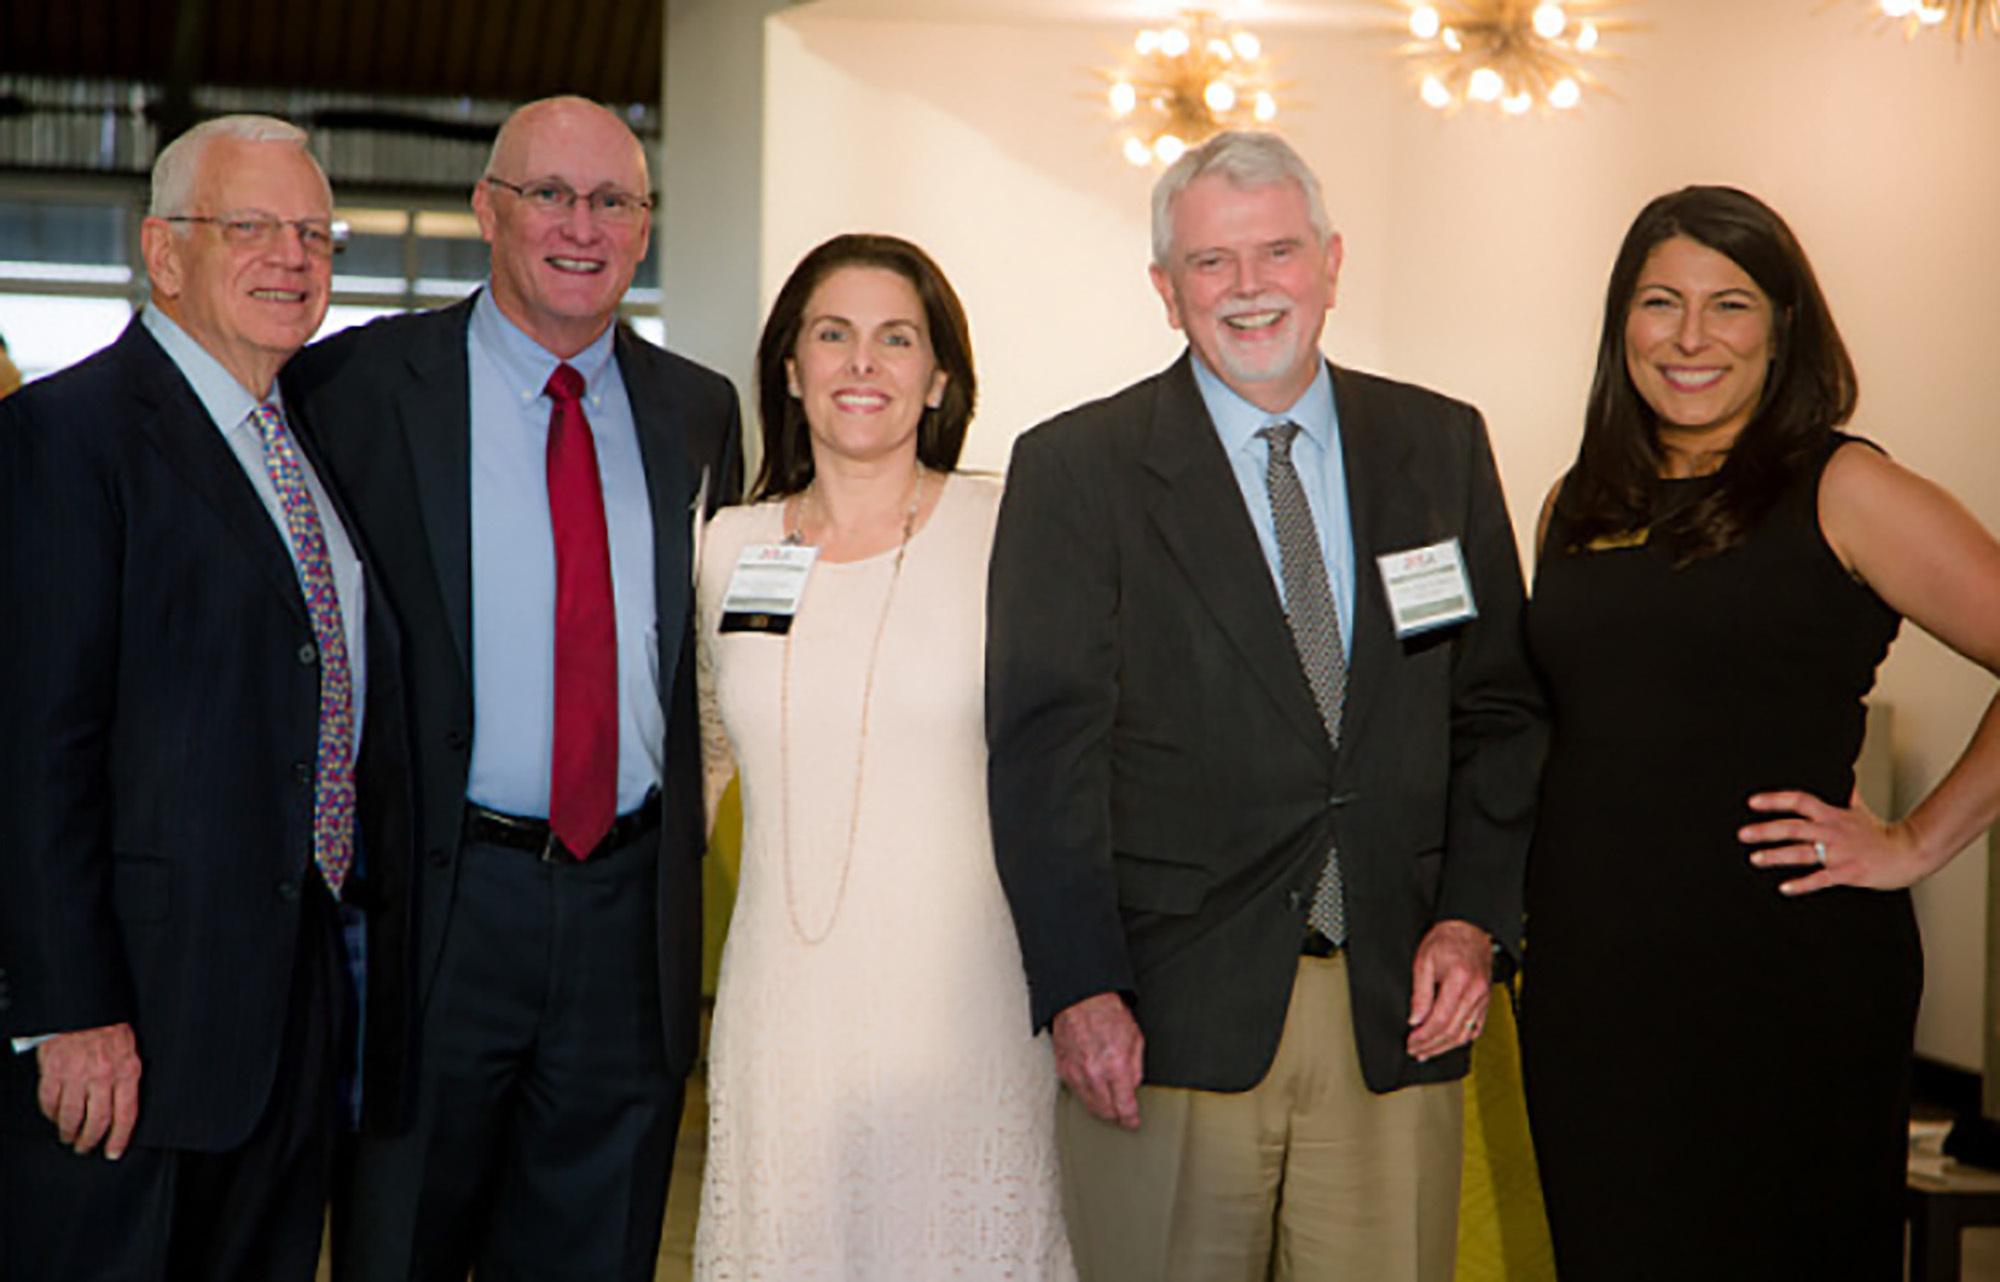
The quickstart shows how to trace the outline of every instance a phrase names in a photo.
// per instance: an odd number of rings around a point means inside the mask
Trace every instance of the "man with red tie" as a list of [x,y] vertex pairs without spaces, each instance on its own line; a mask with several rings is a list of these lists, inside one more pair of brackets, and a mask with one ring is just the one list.
[[[379,972],[402,956],[409,812],[393,619],[364,573],[365,550],[310,451],[301,448],[275,375],[322,323],[336,242],[329,187],[297,127],[266,117],[232,116],[199,125],[160,152],[142,236],[151,300],[115,344],[0,404],[0,590],[12,614],[0,644],[0,814],[0,1118],[0,1278],[309,1282],[317,1267],[341,1093],[354,1038],[347,943],[365,941]],[[369,992],[367,1045],[394,1045],[402,1007],[393,981]],[[367,1071],[368,1108],[395,1100],[378,1058]]]
[[615,114],[577,98],[524,105],[503,126],[472,203],[492,256],[490,285],[465,303],[340,334],[300,356],[285,383],[378,556],[385,593],[406,624],[420,833],[415,989],[420,1010],[407,1126],[359,1139],[335,1209],[335,1264],[347,1279],[652,1278],[684,1080],[695,1058],[703,827],[690,622],[693,521],[740,486],[739,425],[735,392],[722,377],[646,343],[616,323],[617,309],[649,244],[651,203],[645,149]]

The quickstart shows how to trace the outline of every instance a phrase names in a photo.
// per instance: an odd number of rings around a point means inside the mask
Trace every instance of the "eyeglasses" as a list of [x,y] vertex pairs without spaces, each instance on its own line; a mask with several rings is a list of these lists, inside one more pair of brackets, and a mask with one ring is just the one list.
[[488,175],[482,181],[511,192],[520,197],[535,215],[556,218],[568,216],[581,200],[593,216],[608,223],[627,224],[636,222],[653,207],[654,199],[610,187],[600,188],[587,194],[577,192],[566,183],[553,179],[517,184]]
[[286,227],[294,230],[305,250],[315,257],[330,258],[345,249],[348,233],[347,224],[324,219],[285,219],[254,211],[234,211],[218,216],[179,215],[162,217],[161,221],[172,223],[189,223],[217,225],[227,243],[238,247],[264,249],[281,238]]

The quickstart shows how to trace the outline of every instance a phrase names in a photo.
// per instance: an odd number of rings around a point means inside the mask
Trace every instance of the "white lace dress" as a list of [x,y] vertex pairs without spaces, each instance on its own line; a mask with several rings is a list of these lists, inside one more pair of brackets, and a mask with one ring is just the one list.
[[[1053,1126],[1056,1083],[1047,1037],[1031,1038],[1024,974],[1010,915],[996,874],[987,821],[983,719],[984,596],[998,485],[953,475],[926,525],[911,539],[890,601],[895,555],[815,567],[788,644],[777,634],[717,631],[722,596],[741,547],[782,540],[781,505],[724,510],[707,529],[699,572],[710,784],[726,782],[730,750],[741,767],[745,823],[741,883],[723,959],[709,1058],[710,1134],[695,1249],[697,1279],[846,1279],[855,1282],[1074,1278],[1061,1216]],[[862,742],[864,689],[884,603],[889,603]]]

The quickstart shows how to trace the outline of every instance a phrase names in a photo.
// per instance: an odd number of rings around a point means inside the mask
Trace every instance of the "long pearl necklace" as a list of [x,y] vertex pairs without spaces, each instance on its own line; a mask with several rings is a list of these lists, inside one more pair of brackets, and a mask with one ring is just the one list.
[[[801,915],[792,851],[791,722],[790,697],[793,630],[784,633],[780,688],[780,848],[787,911],[792,930],[801,943],[815,947],[830,936],[843,907],[857,841],[866,766],[873,691],[883,641],[907,551],[921,504],[925,471],[920,463],[916,470],[891,571],[890,581],[872,639],[863,685],[850,814],[832,909],[817,934],[807,929]],[[798,525],[787,531],[786,543],[802,542],[801,531],[813,492],[811,484],[799,502]]]

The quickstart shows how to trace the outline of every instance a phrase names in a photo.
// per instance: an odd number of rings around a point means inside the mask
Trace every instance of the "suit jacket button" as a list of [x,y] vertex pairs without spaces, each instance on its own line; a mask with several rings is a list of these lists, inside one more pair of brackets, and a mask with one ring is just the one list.
[[1302,890],[1294,889],[1288,893],[1287,898],[1288,907],[1295,911],[1304,906],[1305,896]]
[[313,768],[311,763],[302,760],[294,763],[293,768],[293,776],[296,783],[305,784],[313,781]]
[[285,902],[296,902],[300,896],[300,888],[297,882],[289,880],[279,881],[275,887],[278,897]]
[[310,666],[316,663],[318,659],[318,652],[316,646],[310,642],[300,644],[297,653],[297,660],[303,666]]
[[445,738],[448,748],[456,751],[463,750],[468,746],[469,737],[463,730],[453,729],[447,732]]

